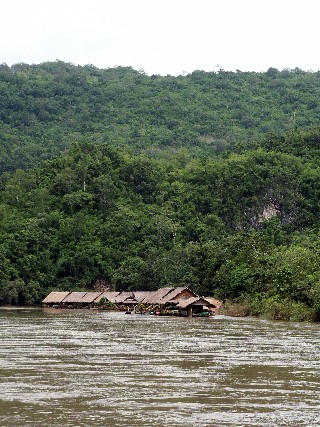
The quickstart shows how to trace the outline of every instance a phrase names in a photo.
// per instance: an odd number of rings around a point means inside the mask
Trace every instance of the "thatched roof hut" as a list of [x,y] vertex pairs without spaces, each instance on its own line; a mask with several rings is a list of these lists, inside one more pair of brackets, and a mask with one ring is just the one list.
[[152,292],[141,302],[144,304],[161,304],[161,300],[170,292],[174,289],[172,288],[161,288],[157,290]]
[[[139,301],[145,304],[155,304],[164,305],[170,302],[178,302],[178,300],[183,299],[191,298],[196,296],[196,294],[186,287],[179,287],[175,288],[161,288],[155,291],[150,292],[146,293],[145,297]],[[136,299],[139,293],[137,291],[134,295],[135,295]]]
[[134,298],[139,302],[137,303],[140,303],[145,299],[151,294],[151,291],[136,291],[132,294],[134,294]]
[[173,288],[168,294],[161,299],[161,304],[163,304],[163,305],[167,303],[174,302],[178,303],[178,301],[198,296],[196,294],[186,287],[176,287],[178,288]]
[[83,297],[85,296],[87,292],[71,292],[65,299],[64,297],[63,303],[80,303]]
[[135,299],[133,292],[128,292],[124,291],[115,297],[115,303],[119,304],[128,303],[135,303],[139,302]]
[[88,304],[93,303],[96,299],[97,298],[103,293],[101,292],[87,292],[83,297],[80,302],[82,303],[86,303]]
[[219,306],[220,301],[208,298],[208,299],[199,297],[186,287],[178,287],[176,288],[161,288],[155,291],[121,292],[114,292],[110,291],[100,292],[52,292],[43,300],[43,304],[47,306],[54,305],[72,308],[74,303],[74,307],[83,308],[90,307],[94,304],[99,304],[104,299],[106,303],[110,302],[118,306],[118,309],[132,311],[140,303],[146,306],[146,310],[153,310],[157,307],[165,312],[172,309],[172,313],[177,311],[182,315],[204,315],[207,309]]
[[121,292],[105,291],[97,297],[94,301],[95,303],[99,303],[102,299],[106,299],[104,300],[107,301],[115,303],[115,299],[120,293]]
[[41,302],[44,304],[58,304],[62,302],[70,293],[71,292],[52,292]]
[[203,298],[199,297],[193,297],[183,300],[179,300],[179,303],[177,308],[185,312],[188,316],[198,315],[202,313],[212,307],[212,306],[209,301]]
[[184,300],[180,300],[178,303],[178,307],[183,309],[188,307],[191,305],[199,305],[206,306],[207,304],[210,305],[207,301],[201,298],[197,297],[192,297]]

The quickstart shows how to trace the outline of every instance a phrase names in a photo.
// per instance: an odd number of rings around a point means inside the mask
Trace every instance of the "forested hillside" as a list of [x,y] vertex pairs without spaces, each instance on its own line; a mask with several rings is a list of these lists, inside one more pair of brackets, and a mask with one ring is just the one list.
[[93,288],[98,279],[119,290],[144,290],[167,286],[185,285],[202,295],[211,295],[238,304],[244,314],[263,315],[277,319],[320,321],[320,171],[319,74],[293,70],[269,69],[267,73],[195,72],[186,76],[175,77],[147,76],[130,68],[100,70],[91,66],[79,67],[59,62],[37,65],[2,66],[0,70],[1,167],[0,186],[0,304],[38,304],[50,290],[72,290]]
[[92,143],[107,142],[115,146],[131,145],[135,151],[146,150],[153,155],[159,154],[159,150],[175,151],[180,147],[192,148],[195,156],[218,154],[234,148],[237,144],[246,149],[254,141],[260,141],[269,133],[281,134],[292,129],[318,125],[320,113],[319,99],[320,93],[320,72],[306,72],[299,69],[279,71],[271,67],[266,73],[221,71],[211,73],[199,71],[179,77],[153,75],[149,76],[140,71],[122,67],[101,70],[90,65],[82,67],[58,61],[35,65],[19,64],[9,67],[4,64],[0,67],[0,172],[35,166],[40,161],[58,154],[75,142],[86,141]]

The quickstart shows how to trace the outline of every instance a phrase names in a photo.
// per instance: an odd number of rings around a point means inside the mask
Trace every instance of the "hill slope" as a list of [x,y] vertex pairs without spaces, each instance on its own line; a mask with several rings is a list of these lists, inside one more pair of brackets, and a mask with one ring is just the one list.
[[176,77],[147,76],[130,68],[100,70],[92,66],[80,67],[58,61],[39,65],[18,64],[12,67],[0,66],[0,304],[35,304],[51,289],[70,290],[93,287],[98,279],[118,289],[153,289],[162,286],[187,285],[198,293],[236,301],[249,314],[296,320],[320,320],[320,270],[318,261],[320,254],[320,166],[319,97],[319,73],[270,69],[265,73],[220,72],[216,73],[195,72],[189,75]]
[[0,172],[32,167],[42,160],[61,153],[74,142],[89,141],[95,143],[107,142],[117,146],[129,145],[136,150],[148,150],[154,152],[160,149],[174,150],[180,147],[192,147],[195,154],[218,154],[238,144],[245,148],[253,141],[259,141],[268,133],[282,133],[287,130],[319,124],[320,110],[320,73],[305,72],[300,69],[279,71],[271,68],[265,73],[247,72],[208,72],[196,71],[186,76],[148,76],[131,68],[121,67],[103,70],[90,66],[81,67],[59,61],[35,65],[19,64],[9,67],[4,64],[0,65]]
[[[294,134],[294,144],[290,144],[290,137],[269,141],[279,147],[277,152],[258,149],[217,159],[174,158],[170,161],[131,154],[127,149],[117,149],[106,144],[81,144],[61,156],[27,172],[19,170],[12,174],[4,173],[0,180],[0,303],[29,304],[36,303],[52,289],[68,290],[92,287],[97,280],[102,280],[119,290],[132,289],[153,289],[163,286],[185,285],[202,294],[240,301],[250,314],[263,314],[273,318],[300,320],[320,320],[320,238],[319,208],[320,204],[320,146],[315,147],[320,133],[302,135]],[[295,155],[294,150],[304,146],[308,152],[308,145],[313,146],[313,156]],[[291,153],[281,152],[281,146],[285,151],[290,147]]]

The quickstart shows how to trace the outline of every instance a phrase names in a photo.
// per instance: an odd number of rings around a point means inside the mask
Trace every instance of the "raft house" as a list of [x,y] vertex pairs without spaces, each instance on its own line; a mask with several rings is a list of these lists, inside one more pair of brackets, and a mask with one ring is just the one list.
[[129,314],[133,313],[163,315],[171,315],[195,317],[207,316],[211,316],[215,314],[215,310],[219,308],[219,301],[211,298],[206,299],[198,296],[187,287],[179,287],[175,288],[161,288],[155,291],[119,292],[108,291],[102,292],[52,292],[42,301],[43,307],[74,309],[90,309],[113,310],[123,311]]

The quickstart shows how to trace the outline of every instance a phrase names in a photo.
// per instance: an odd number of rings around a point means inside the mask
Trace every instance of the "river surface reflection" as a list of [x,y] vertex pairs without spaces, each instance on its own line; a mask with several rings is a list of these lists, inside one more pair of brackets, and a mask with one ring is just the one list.
[[154,426],[320,426],[320,325],[314,324],[272,322],[247,318],[241,319],[218,316],[214,318],[174,318],[134,315],[110,312],[53,310],[0,310],[0,423],[1,427],[50,426],[55,427]]

